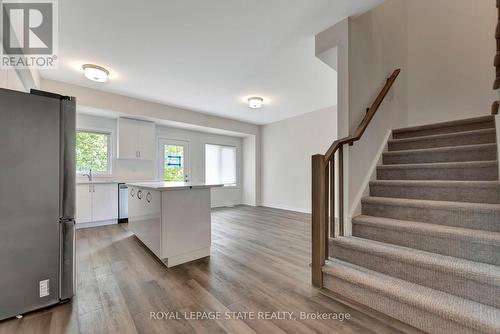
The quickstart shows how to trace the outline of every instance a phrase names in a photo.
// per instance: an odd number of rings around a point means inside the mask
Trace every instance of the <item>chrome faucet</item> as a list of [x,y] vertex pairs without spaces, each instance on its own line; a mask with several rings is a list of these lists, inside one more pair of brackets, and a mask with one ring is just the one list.
[[90,169],[88,174],[83,174],[83,176],[87,176],[88,177],[88,181],[91,182],[92,182],[93,178],[92,173],[92,169]]

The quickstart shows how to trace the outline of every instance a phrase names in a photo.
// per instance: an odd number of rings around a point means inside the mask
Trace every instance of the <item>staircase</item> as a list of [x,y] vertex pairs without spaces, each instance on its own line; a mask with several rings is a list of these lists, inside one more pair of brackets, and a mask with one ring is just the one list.
[[500,187],[495,124],[493,116],[394,130],[393,139],[388,142],[388,152],[383,153],[383,164],[377,168],[377,180],[370,183],[370,196],[362,199],[362,214],[352,220],[352,235],[329,238],[328,250],[329,257],[323,267],[323,287],[337,294],[360,303],[430,333],[500,333]]

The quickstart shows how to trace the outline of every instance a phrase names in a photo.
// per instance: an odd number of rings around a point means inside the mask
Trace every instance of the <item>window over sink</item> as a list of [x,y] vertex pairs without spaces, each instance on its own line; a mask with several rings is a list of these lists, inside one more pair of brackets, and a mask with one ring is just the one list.
[[78,130],[76,134],[76,170],[78,174],[88,173],[91,168],[94,174],[111,174],[111,133],[85,130]]

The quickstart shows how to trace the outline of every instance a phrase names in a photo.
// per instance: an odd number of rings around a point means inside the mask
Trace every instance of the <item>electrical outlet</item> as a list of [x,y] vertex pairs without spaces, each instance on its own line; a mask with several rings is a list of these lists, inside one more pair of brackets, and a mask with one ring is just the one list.
[[49,280],[47,279],[48,280],[43,280],[39,282],[39,294],[40,298],[48,296],[50,294],[49,287]]

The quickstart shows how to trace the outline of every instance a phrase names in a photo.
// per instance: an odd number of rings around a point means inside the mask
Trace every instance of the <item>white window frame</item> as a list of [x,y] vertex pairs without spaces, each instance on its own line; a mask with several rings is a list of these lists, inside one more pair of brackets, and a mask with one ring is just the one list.
[[203,170],[204,174],[203,175],[205,182],[207,181],[206,178],[206,151],[207,145],[226,147],[233,148],[235,151],[235,183],[227,184],[223,184],[223,187],[232,188],[238,188],[239,186],[239,181],[238,183],[239,178],[238,151],[238,147],[234,145],[225,144],[221,144],[217,143],[208,142],[204,144],[203,157],[203,164],[204,168]]
[[[113,176],[113,136],[114,134],[112,130],[108,129],[84,128],[77,128],[75,132],[83,132],[99,134],[108,135],[108,171],[104,173],[96,171],[92,171],[93,176],[98,177],[106,177]],[[82,176],[88,173],[88,171],[76,171],[76,176]]]

